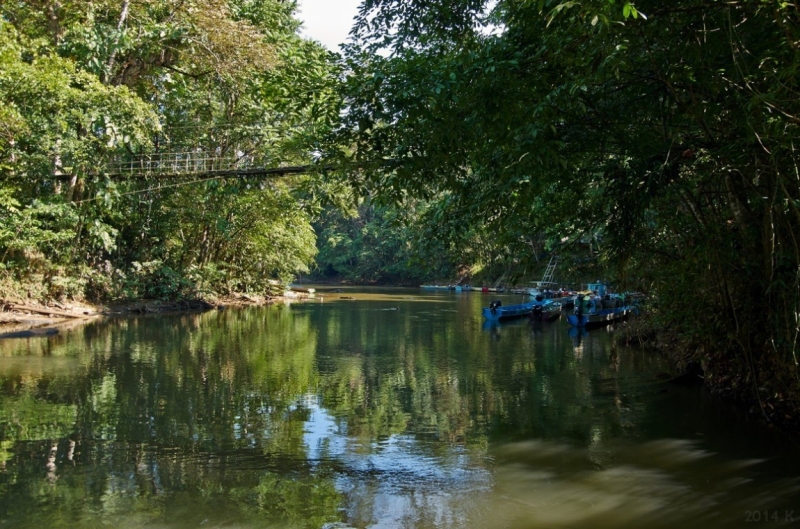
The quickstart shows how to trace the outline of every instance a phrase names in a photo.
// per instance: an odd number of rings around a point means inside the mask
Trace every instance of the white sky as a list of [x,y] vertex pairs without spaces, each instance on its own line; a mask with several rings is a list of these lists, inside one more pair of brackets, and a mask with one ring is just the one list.
[[300,33],[306,37],[320,42],[331,51],[339,51],[339,44],[346,41],[359,5],[362,0],[300,0],[298,18],[304,22]]

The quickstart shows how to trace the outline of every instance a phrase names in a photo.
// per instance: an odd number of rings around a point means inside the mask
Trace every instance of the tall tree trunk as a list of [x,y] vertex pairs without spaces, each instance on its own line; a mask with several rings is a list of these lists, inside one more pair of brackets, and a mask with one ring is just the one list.
[[106,66],[106,70],[104,82],[110,85],[113,78],[113,71],[117,49],[117,45],[119,44],[119,38],[128,16],[130,0],[124,0],[117,27],[117,33],[115,36],[114,43],[108,60]]
[[61,3],[57,0],[47,4],[47,24],[53,40],[54,45],[57,46],[60,44],[61,32],[61,27],[59,17],[59,12],[61,8]]

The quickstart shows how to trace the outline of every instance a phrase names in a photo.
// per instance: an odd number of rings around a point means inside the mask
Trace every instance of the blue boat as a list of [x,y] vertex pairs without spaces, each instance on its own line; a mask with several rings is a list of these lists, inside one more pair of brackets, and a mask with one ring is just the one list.
[[625,318],[631,314],[631,307],[619,307],[621,308],[604,309],[591,313],[585,313],[580,315],[576,314],[569,314],[566,319],[570,325],[577,327],[588,327],[606,325]]
[[577,295],[575,302],[575,309],[574,313],[567,316],[567,320],[569,324],[575,327],[588,327],[606,325],[625,318],[632,312],[633,308],[629,306],[604,307],[602,299],[588,299],[583,295]]
[[519,304],[505,306],[498,300],[490,303],[489,307],[482,308],[483,317],[490,321],[497,321],[522,317],[530,315],[535,306],[547,307],[553,303],[552,300],[535,300],[530,302]]

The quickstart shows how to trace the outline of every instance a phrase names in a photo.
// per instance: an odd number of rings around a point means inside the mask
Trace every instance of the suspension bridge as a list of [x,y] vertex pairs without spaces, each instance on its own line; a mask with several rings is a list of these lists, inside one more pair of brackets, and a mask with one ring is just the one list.
[[148,178],[155,177],[163,178],[188,176],[197,177],[259,177],[282,176],[307,173],[320,170],[330,170],[331,166],[307,165],[271,165],[266,161],[243,154],[222,154],[215,152],[194,150],[192,151],[166,152],[128,156],[115,159],[97,170],[95,174],[101,174],[114,179]]

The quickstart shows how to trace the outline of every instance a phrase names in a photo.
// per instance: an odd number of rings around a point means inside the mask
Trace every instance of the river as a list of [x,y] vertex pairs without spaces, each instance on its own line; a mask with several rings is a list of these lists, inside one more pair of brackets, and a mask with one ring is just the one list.
[[800,525],[800,451],[792,440],[701,390],[666,383],[667,361],[652,352],[613,346],[610,328],[572,334],[564,320],[544,324],[521,321],[491,327],[482,321],[479,308],[497,297],[507,304],[521,301],[521,296],[392,289],[329,289],[307,302],[193,314],[116,319],[93,323],[55,337],[0,341],[0,528],[368,528],[484,528],[723,527]]

